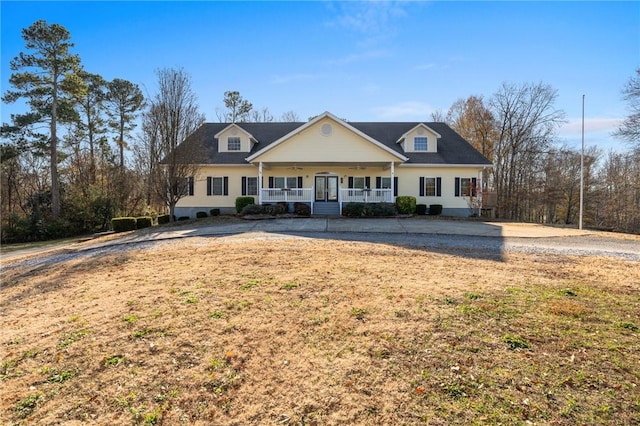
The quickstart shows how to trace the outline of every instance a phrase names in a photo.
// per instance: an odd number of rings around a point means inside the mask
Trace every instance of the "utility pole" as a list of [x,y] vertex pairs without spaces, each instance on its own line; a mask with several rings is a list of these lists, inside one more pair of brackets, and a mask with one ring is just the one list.
[[582,230],[583,228],[583,215],[584,193],[584,114],[585,96],[583,93],[582,98],[582,135],[581,152],[580,175],[580,195],[579,218],[579,229]]

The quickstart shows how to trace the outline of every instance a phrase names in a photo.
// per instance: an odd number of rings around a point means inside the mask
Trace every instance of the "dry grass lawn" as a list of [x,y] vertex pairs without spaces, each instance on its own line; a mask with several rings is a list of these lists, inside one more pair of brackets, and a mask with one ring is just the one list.
[[419,424],[640,424],[640,269],[638,263],[615,259],[506,254],[501,262],[384,244],[291,238],[276,240],[230,238],[195,238],[159,244],[155,247],[71,261],[35,268],[9,268],[2,273],[1,310],[0,424],[17,424],[228,424],[232,425]]

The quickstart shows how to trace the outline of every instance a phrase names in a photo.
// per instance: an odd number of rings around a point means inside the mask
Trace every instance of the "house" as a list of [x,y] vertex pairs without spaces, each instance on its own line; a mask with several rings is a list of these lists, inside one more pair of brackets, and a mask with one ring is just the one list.
[[219,208],[222,213],[235,212],[235,199],[241,196],[253,196],[258,204],[285,202],[292,204],[300,201],[309,205],[313,215],[340,215],[344,203],[355,202],[375,203],[382,202],[393,203],[398,195],[415,196],[418,204],[441,204],[445,215],[470,216],[480,193],[482,170],[493,164],[446,124],[437,122],[352,122],[341,120],[328,111],[306,122],[230,123],[205,123],[182,144],[184,149],[193,143],[204,143],[204,148],[198,175],[190,178],[189,193],[177,203],[174,215],[196,217],[196,212]]

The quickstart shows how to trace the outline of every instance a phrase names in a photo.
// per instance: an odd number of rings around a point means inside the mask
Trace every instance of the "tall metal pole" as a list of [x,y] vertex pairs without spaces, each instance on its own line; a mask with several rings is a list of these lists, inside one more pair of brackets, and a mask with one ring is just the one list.
[[581,153],[580,176],[580,195],[579,218],[579,229],[582,230],[583,228],[583,215],[584,193],[584,114],[585,96],[583,93],[582,100],[582,136]]

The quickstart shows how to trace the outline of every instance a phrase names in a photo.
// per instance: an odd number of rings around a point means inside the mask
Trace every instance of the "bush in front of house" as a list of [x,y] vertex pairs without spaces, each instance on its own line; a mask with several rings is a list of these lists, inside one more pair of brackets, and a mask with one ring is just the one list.
[[279,203],[266,206],[266,210],[267,214],[274,215],[284,214],[288,212],[288,203]]
[[170,215],[168,214],[164,214],[162,215],[158,215],[157,219],[158,225],[165,224],[170,222]]
[[141,217],[137,217],[136,220],[136,228],[139,229],[147,228],[152,226],[153,221],[152,217],[148,216],[145,216]]
[[267,206],[255,204],[249,204],[245,206],[244,207],[240,213],[242,216],[251,215],[255,215],[266,214],[266,208]]
[[136,222],[137,222],[135,217],[120,217],[118,218],[112,218],[111,221],[112,228],[114,232],[122,232],[136,230],[137,228]]
[[343,205],[342,211],[342,215],[346,217],[362,217],[365,209],[365,203],[351,202]]
[[190,217],[188,216],[181,216],[176,219],[179,221],[185,221],[190,219]]
[[416,208],[415,213],[418,215],[426,215],[427,211],[427,205],[425,204],[416,204]]
[[243,210],[245,206],[250,205],[254,205],[255,201],[254,197],[248,196],[240,196],[242,197],[237,197],[235,201],[235,206],[237,213],[242,213]]
[[297,203],[294,203],[294,212],[296,215],[303,216],[310,216],[311,214],[311,208],[308,204],[299,202],[295,202]]
[[369,203],[351,202],[343,205],[342,215],[348,217],[381,217],[396,216],[396,206],[392,203]]
[[396,206],[399,214],[413,214],[416,210],[416,197],[412,196],[397,196],[396,199]]
[[219,216],[220,214],[220,209],[218,208],[213,208],[215,209],[211,209],[209,213],[212,217]]
[[431,204],[429,207],[429,215],[439,215],[441,214],[443,209],[443,205],[439,204]]
[[205,218],[208,217],[207,213],[203,211],[200,211],[196,212],[196,218],[199,219]]

